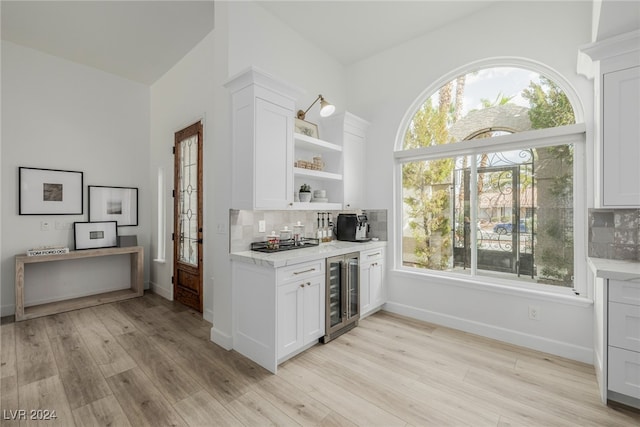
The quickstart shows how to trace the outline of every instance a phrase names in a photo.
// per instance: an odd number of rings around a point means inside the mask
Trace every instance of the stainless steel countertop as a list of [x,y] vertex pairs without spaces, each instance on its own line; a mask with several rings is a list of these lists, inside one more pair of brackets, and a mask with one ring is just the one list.
[[597,277],[601,278],[625,281],[640,281],[640,262],[636,261],[629,261],[595,258],[590,257],[588,260],[592,270],[594,271]]
[[254,251],[246,251],[230,253],[230,257],[232,261],[238,261],[276,268],[330,257],[354,252],[386,247],[387,241],[372,241],[364,243],[339,241],[334,241],[329,243],[322,243],[318,246],[271,253],[266,253]]

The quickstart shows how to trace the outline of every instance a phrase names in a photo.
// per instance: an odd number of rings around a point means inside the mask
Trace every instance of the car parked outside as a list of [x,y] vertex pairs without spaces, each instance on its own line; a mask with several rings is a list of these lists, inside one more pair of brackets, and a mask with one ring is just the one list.
[[[510,221],[506,223],[498,223],[493,226],[493,231],[499,234],[511,234],[513,231],[513,225]],[[519,222],[519,230],[518,228],[519,233],[527,233],[528,231],[526,225],[525,220],[521,219]]]

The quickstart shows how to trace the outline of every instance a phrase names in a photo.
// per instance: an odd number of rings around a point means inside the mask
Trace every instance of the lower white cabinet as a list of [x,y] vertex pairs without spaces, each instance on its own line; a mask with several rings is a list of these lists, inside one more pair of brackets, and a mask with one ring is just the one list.
[[298,279],[279,285],[277,292],[277,311],[278,361],[294,353],[311,343],[315,343],[324,333],[324,318],[325,280],[324,276],[317,275],[302,279]]
[[608,279],[608,295],[607,350],[608,354],[607,361],[607,398],[640,408],[640,283]]
[[386,299],[386,292],[384,276],[385,274],[385,253],[384,248],[370,250],[361,252],[360,257],[360,301],[361,317],[371,314],[381,307],[384,303]]
[[323,259],[277,268],[236,261],[232,262],[233,304],[233,349],[272,372],[276,373],[278,364],[316,343],[324,335],[325,281],[325,260]]

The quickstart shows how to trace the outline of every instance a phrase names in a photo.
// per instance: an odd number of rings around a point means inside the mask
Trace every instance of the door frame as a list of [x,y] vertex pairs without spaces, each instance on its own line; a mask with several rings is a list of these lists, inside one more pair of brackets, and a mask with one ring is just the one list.
[[[174,157],[174,172],[173,209],[174,213],[172,239],[173,243],[173,264],[172,268],[173,300],[178,301],[178,270],[179,264],[182,264],[184,270],[190,270],[198,276],[199,284],[198,307],[192,307],[202,313],[203,311],[203,295],[204,291],[203,274],[204,267],[203,262],[203,197],[204,193],[203,188],[203,128],[202,119],[192,124],[175,133],[173,149]],[[197,235],[198,239],[198,267],[196,268],[188,264],[179,262],[179,244],[180,236],[177,235],[179,228],[180,210],[178,201],[179,195],[179,170],[178,166],[180,159],[180,154],[178,149],[177,149],[179,142],[193,135],[197,135],[198,139],[197,162],[197,180],[198,204],[197,208],[198,224],[198,231]]]

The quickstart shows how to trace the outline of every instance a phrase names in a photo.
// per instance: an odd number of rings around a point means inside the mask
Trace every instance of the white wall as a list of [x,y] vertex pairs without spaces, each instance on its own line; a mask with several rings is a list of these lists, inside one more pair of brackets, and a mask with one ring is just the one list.
[[[149,90],[146,86],[59,58],[3,41],[2,46],[2,237],[1,258],[2,262],[1,311],[2,316],[14,313],[14,255],[25,252],[28,248],[45,245],[64,245],[73,248],[73,231],[55,229],[55,222],[67,224],[88,219],[86,185],[139,187],[139,227],[119,227],[119,234],[136,234],[140,245],[145,246],[148,251],[150,237],[149,144]],[[19,166],[80,171],[84,172],[84,215],[42,216],[18,216],[18,199],[17,182]],[[86,271],[84,287],[75,289],[53,278],[48,284],[52,296],[67,297],[99,291],[91,279],[91,271]],[[36,292],[29,292],[26,303],[45,300],[52,297]],[[40,231],[40,221],[50,221],[51,231]],[[28,271],[25,285],[29,286]],[[148,279],[148,267],[144,275]]]
[[[591,41],[591,4],[587,2],[502,2],[433,33],[416,39],[353,65],[348,70],[348,89],[349,111],[364,117],[372,123],[367,144],[367,201],[372,206],[389,209],[395,221],[393,176],[393,150],[403,117],[411,105],[426,88],[446,74],[466,64],[492,57],[511,57],[526,58],[543,64],[561,74],[575,90],[582,101],[587,127],[587,148],[591,151],[592,139],[590,133],[593,126],[592,83],[576,73],[576,59],[579,46]],[[588,362],[592,360],[592,305],[588,302],[565,301],[528,293],[491,290],[472,284],[448,281],[444,279],[419,277],[392,271],[388,274],[390,302],[387,309],[423,319]],[[528,304],[540,306],[540,320],[534,321],[528,318]],[[592,189],[590,180],[584,190],[587,198]],[[580,267],[587,271],[583,260],[577,260]]]
[[[228,147],[221,131],[225,126],[225,120],[215,110],[215,101],[220,97],[216,83],[215,39],[218,31],[214,30],[168,72],[151,86],[151,167],[149,179],[156,183],[158,168],[163,168],[166,182],[164,196],[166,201],[165,222],[166,244],[164,255],[165,262],[153,261],[151,269],[151,286],[155,292],[169,299],[173,297],[171,279],[173,264],[173,243],[170,236],[173,230],[173,205],[172,190],[174,186],[174,157],[171,152],[175,132],[201,120],[203,124],[203,173],[204,221],[203,225],[204,257],[204,317],[211,321],[212,294],[211,282],[216,261],[226,257],[226,237],[216,234],[216,223],[224,223],[224,196],[227,192],[224,172],[229,162]],[[156,210],[158,195],[154,185],[152,221],[153,227],[152,247],[153,257],[157,258],[158,238],[157,234],[158,216]]]

